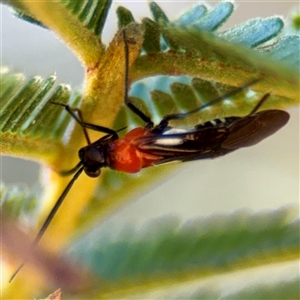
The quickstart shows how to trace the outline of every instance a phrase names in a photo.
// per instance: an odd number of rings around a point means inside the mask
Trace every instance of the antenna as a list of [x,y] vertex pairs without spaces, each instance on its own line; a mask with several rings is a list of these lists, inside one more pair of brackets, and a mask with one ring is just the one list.
[[21,264],[13,274],[10,279],[9,282],[13,282],[12,281],[28,260],[29,259],[29,255],[34,251],[37,245],[41,239],[55,215],[65,198],[74,183],[83,171],[83,167],[81,167],[76,173],[70,181],[61,195],[58,199],[45,221],[34,240],[30,248],[29,248],[27,256]]

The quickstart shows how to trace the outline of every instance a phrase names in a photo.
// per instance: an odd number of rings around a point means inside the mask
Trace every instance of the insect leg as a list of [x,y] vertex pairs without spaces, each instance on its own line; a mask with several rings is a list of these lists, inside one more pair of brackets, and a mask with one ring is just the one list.
[[[118,138],[118,135],[116,131],[112,129],[98,125],[93,124],[89,123],[83,121],[82,113],[81,113],[80,109],[75,108],[72,108],[68,105],[52,101],[51,103],[57,105],[63,106],[66,110],[72,117],[82,128],[88,144],[91,144],[90,140],[87,133],[86,128],[105,133],[112,135],[114,138]],[[77,112],[78,114],[78,116],[74,113]]]
[[[74,183],[78,178],[82,172],[83,171],[83,167],[76,172],[76,173],[70,181],[61,195],[58,199],[45,221],[34,240],[30,248],[28,253],[32,254],[34,250],[44,234],[55,215]],[[26,257],[23,262],[17,269],[13,274],[10,279],[9,282],[11,282],[17,274],[22,268],[28,260],[29,256],[28,254],[27,259]]]
[[147,116],[132,103],[131,103],[128,95],[129,77],[129,73],[128,75],[129,69],[129,51],[128,44],[126,38],[125,30],[123,30],[122,35],[123,33],[124,45],[125,62],[124,77],[125,75],[124,84],[124,102],[129,109],[138,116],[146,123],[146,127],[151,129],[154,125],[150,117]]
[[258,110],[262,105],[268,98],[270,95],[270,93],[265,94],[261,99],[260,99],[258,103],[249,114],[250,115],[251,115],[257,111],[258,111]]
[[251,81],[242,86],[228,92],[216,98],[209,102],[204,104],[197,108],[192,110],[185,113],[171,114],[165,116],[161,121],[158,126],[159,128],[163,128],[167,127],[170,120],[182,119],[192,114],[204,109],[205,108],[213,105],[224,100],[226,98],[234,95],[242,91],[246,88],[258,82],[261,79],[255,79]]

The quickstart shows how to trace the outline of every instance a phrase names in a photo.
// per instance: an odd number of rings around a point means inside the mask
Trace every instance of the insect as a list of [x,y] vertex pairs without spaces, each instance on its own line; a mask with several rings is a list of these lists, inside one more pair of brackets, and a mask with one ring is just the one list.
[[[189,130],[174,128],[169,125],[170,121],[184,118],[222,101],[226,98],[236,94],[260,80],[255,79],[241,87],[235,89],[195,109],[185,113],[168,114],[155,126],[151,119],[130,102],[128,95],[129,80],[128,76],[129,50],[124,29],[123,31],[125,63],[124,103],[128,108],[145,122],[145,126],[136,128],[127,133],[124,137],[119,138],[118,131],[90,123],[84,122],[80,110],[72,108],[64,104],[53,102],[53,104],[63,106],[66,110],[82,128],[88,144],[79,150],[79,163],[72,169],[61,174],[70,175],[75,173],[49,214],[33,242],[30,251],[36,247],[72,186],[83,171],[90,177],[99,177],[102,168],[107,167],[119,171],[130,173],[135,173],[144,168],[174,161],[189,161],[216,157],[221,156],[241,148],[254,145],[276,132],[288,122],[290,116],[287,112],[279,110],[268,110],[256,112],[271,94],[266,93],[247,116],[241,117],[228,117],[222,121],[218,119],[197,125]],[[106,134],[94,142],[90,140],[86,129],[92,129]],[[25,264],[26,259],[11,277],[10,282]]]

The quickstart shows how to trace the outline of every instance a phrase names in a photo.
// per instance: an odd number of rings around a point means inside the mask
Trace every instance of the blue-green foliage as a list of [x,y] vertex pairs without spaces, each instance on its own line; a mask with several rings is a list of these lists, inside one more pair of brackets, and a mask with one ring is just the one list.
[[[230,2],[222,2],[218,4],[212,9],[208,9],[205,5],[201,4],[194,6],[174,21],[170,21],[158,4],[151,2],[150,7],[154,21],[148,19],[144,19],[145,29],[145,38],[143,50],[142,54],[162,52],[172,49],[185,49],[197,53],[199,49],[187,44],[178,45],[180,42],[180,34],[177,34],[175,41],[171,30],[166,34],[164,31],[164,27],[168,28],[184,30],[197,29],[197,30],[214,31],[222,25],[229,18],[233,11],[233,4]],[[293,67],[299,68],[300,64],[299,51],[300,39],[299,35],[284,36],[277,41],[269,45],[264,46],[265,43],[274,38],[281,32],[284,25],[283,21],[278,17],[272,17],[265,19],[255,19],[247,21],[228,30],[223,32],[215,32],[219,37],[254,48],[258,51],[275,59],[283,61]],[[93,1],[86,0],[74,1],[63,0],[63,3],[89,28],[98,34],[101,32],[111,1],[99,2],[96,6]],[[152,102],[155,98],[159,98],[158,94],[162,97],[170,97],[171,86],[167,86],[163,87],[166,81],[160,76],[160,87],[156,87],[155,91],[152,91],[151,100],[148,93],[143,93],[139,88],[139,93],[135,93],[136,87],[140,85],[148,85],[147,91],[151,86],[151,80],[140,83],[136,83],[132,88],[131,96],[137,97],[145,100],[145,113],[152,112],[156,109],[160,110],[159,116],[169,112],[164,108],[161,100],[158,106]],[[36,115],[47,113],[47,118],[49,121],[49,126],[54,126],[54,119],[49,116],[48,111],[57,109],[49,106],[39,95],[30,107],[40,100],[39,106],[35,109],[30,117],[26,115],[18,117],[21,121],[14,125],[14,132],[20,127],[25,134],[29,133],[32,127],[31,120],[37,121],[44,118],[40,118]],[[134,20],[132,14],[126,9],[119,7],[118,10],[119,26],[124,26]],[[64,95],[66,89],[59,87],[55,93],[64,99],[56,101],[63,102],[67,102],[70,95]],[[6,130],[10,129],[10,123],[1,116],[1,124],[4,124]],[[177,79],[177,81],[184,85],[184,77]],[[181,104],[185,101],[181,101],[178,105],[179,110],[183,108]],[[19,102],[20,92],[15,97]],[[172,100],[180,101],[181,98],[172,98]],[[209,93],[213,96],[213,87]],[[54,132],[50,127],[48,132]],[[41,128],[35,124],[34,128]],[[170,91],[163,91],[167,88]],[[181,39],[185,43],[186,39]],[[56,99],[59,97],[52,96]],[[201,45],[205,46],[205,42]],[[28,91],[28,84],[26,88]]]
[[285,36],[281,38],[273,44],[266,48],[267,53],[266,54],[270,56],[272,58],[276,60],[285,62],[289,65],[293,66],[296,70],[300,68],[300,35],[292,35],[288,36]]
[[224,38],[229,41],[241,43],[250,47],[255,47],[275,37],[280,33],[284,26],[283,21],[278,17],[273,17],[265,19],[258,18],[249,20],[239,25],[234,27],[231,29],[220,34],[220,36]]
[[85,263],[103,279],[115,280],[119,279],[128,280],[140,277],[157,275],[164,276],[201,271],[217,269],[226,269],[240,262],[254,259],[264,255],[284,252],[287,249],[299,249],[299,221],[293,221],[290,210],[279,210],[281,211],[258,214],[251,214],[240,212],[234,215],[222,216],[217,216],[205,219],[200,219],[181,224],[178,219],[164,217],[147,224],[146,229],[137,231],[130,226],[122,228],[121,232],[114,238],[114,232],[104,230],[101,226],[91,234],[86,236],[72,248],[75,259]]
[[230,2],[222,2],[218,4],[214,7],[214,8],[206,13],[203,17],[195,19],[191,19],[191,25],[188,26],[192,26],[197,29],[209,31],[214,31],[216,30],[223,25],[231,15],[233,11],[234,7],[232,3]]
[[181,15],[174,23],[178,24],[180,26],[188,26],[192,25],[202,18],[206,13],[207,11],[207,9],[205,5],[196,5],[191,9]]
[[[170,21],[166,15],[156,2],[150,2],[150,9],[153,16],[154,22],[144,18],[144,22],[146,29],[144,47],[145,53],[153,53],[162,51],[166,51],[170,49],[178,49],[178,45],[175,46],[172,40],[164,35],[163,30],[164,27],[183,29],[189,30],[194,29],[194,30],[215,31],[225,23],[233,12],[234,7],[231,2],[222,2],[217,4],[214,8],[210,10],[203,4],[196,5],[182,15],[174,21]],[[276,37],[282,30],[284,26],[283,20],[279,17],[274,16],[269,18],[264,19],[258,18],[247,21],[223,32],[215,32],[218,36],[230,41],[248,46],[254,48],[267,42]],[[123,26],[135,20],[128,10],[122,8],[118,8],[119,14],[118,13],[119,23]],[[298,36],[292,36],[290,37],[298,47],[294,47],[290,50],[295,56],[299,55],[299,45]],[[273,57],[281,57],[280,51],[283,50],[274,47],[273,52]],[[268,46],[266,49],[262,48],[259,52],[269,53]],[[149,43],[161,45],[158,47],[149,47]],[[295,61],[285,61],[293,66]],[[131,18],[127,18],[127,23],[123,20],[130,14]],[[157,34],[160,30],[162,34]],[[183,49],[186,45],[181,45]]]

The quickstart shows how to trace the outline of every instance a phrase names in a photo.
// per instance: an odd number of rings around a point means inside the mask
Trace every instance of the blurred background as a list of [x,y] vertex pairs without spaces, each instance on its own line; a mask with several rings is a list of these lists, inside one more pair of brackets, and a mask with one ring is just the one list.
[[[171,216],[178,216],[184,221],[199,217],[208,217],[213,215],[234,213],[238,211],[257,212],[291,206],[299,211],[299,108],[290,110],[291,118],[288,124],[276,134],[254,147],[237,151],[227,156],[212,160],[205,160],[182,164],[177,171],[154,188],[145,192],[104,222],[103,226],[110,231],[118,231],[126,223],[130,223],[137,227],[142,226],[153,218]],[[43,77],[56,73],[58,83],[70,84],[72,88],[80,90],[84,75],[83,70],[76,58],[68,48],[51,32],[15,18],[5,6],[0,6],[1,14],[1,47],[2,65],[6,65],[17,71],[23,72],[27,76],[39,75]],[[236,10],[228,21],[219,31],[227,29],[234,25],[255,17],[267,17],[275,15],[287,17],[299,3],[295,2],[282,2],[242,1],[236,0]],[[24,183],[30,188],[39,183],[39,165],[33,162],[11,157],[1,157],[1,179],[5,184]],[[150,15],[147,2],[132,1],[114,1],[110,11],[103,35],[105,43],[109,43],[117,29],[115,11],[118,5],[122,5],[130,9],[136,18]],[[164,9],[170,19],[174,19],[190,6],[199,2],[195,1],[158,1],[159,5]],[[217,1],[205,1],[210,5],[214,6]],[[293,271],[298,271],[293,264]],[[288,269],[287,274],[292,270]]]
[[[242,149],[227,156],[216,159],[182,164],[177,172],[158,186],[140,197],[133,204],[126,206],[118,216],[118,219],[142,222],[153,216],[159,216],[167,214],[181,215],[184,219],[192,217],[209,215],[215,213],[232,212],[239,209],[259,210],[264,209],[275,209],[285,205],[298,204],[299,198],[299,113],[298,109],[292,109],[290,122],[283,129],[257,146],[247,149]],[[39,75],[46,77],[54,73],[57,75],[57,82],[70,84],[74,88],[80,90],[84,76],[82,67],[69,49],[51,32],[13,17],[7,7],[1,5],[2,31],[2,64],[24,73],[28,76]],[[285,2],[235,1],[236,9],[229,21],[219,30],[225,30],[250,18],[277,15],[287,17],[296,6],[297,2]],[[9,157],[1,157],[1,180],[9,184],[22,182],[31,187],[39,181],[39,165],[33,162]],[[147,2],[133,1],[114,1],[109,13],[107,22],[104,31],[104,41],[108,44],[117,29],[115,11],[118,5],[122,5],[130,9],[136,17],[150,16]],[[177,17],[190,6],[199,2],[177,1],[157,1],[171,19]],[[214,7],[216,1],[205,1]]]

